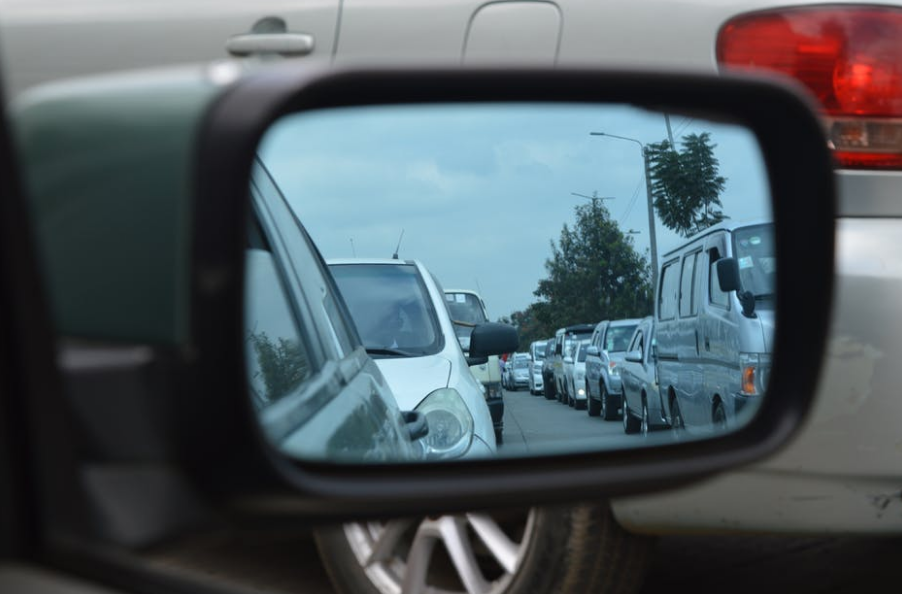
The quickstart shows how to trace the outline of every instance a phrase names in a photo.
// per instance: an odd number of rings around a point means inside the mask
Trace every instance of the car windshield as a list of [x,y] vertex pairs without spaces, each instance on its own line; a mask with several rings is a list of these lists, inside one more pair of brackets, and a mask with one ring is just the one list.
[[737,229],[733,234],[734,252],[738,265],[742,290],[752,292],[758,300],[765,300],[772,303],[775,292],[776,270],[776,260],[774,252],[774,229],[772,224],[765,224]]
[[636,329],[637,325],[628,325],[624,326],[614,326],[609,328],[606,334],[604,344],[604,350],[611,352],[622,352],[627,350],[631,338]]
[[520,368],[524,368],[528,367],[528,359],[523,357],[518,357],[514,359],[514,367],[515,369]]
[[533,350],[534,356],[534,360],[543,360],[545,357],[545,345],[537,345]]
[[482,324],[488,321],[480,299],[475,295],[471,293],[445,291],[445,302],[451,318],[453,322],[463,322],[454,324],[455,333],[458,339],[469,340],[474,325]]
[[415,266],[407,264],[334,264],[329,266],[346,302],[365,347],[375,356],[407,355],[412,356],[436,354],[442,347],[436,314],[428,297],[427,290]]

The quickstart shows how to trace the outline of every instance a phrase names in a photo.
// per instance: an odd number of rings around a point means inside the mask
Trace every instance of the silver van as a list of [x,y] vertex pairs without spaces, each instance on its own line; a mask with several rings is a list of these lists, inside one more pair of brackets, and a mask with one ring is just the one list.
[[771,222],[743,223],[731,222],[714,226],[694,236],[678,248],[662,256],[655,312],[657,361],[661,393],[664,397],[665,411],[660,423],[693,432],[708,433],[732,424],[738,414],[749,415],[754,413],[768,379],[771,357],[775,300],[774,228]]

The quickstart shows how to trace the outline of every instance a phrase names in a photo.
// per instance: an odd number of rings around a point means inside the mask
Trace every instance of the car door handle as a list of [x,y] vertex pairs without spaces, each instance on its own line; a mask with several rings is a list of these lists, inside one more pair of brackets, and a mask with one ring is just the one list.
[[428,422],[425,414],[417,411],[403,411],[402,415],[408,431],[411,442],[424,437],[429,434]]
[[277,54],[285,56],[301,56],[311,54],[314,49],[314,36],[304,33],[252,33],[231,36],[226,43],[226,49],[231,55],[241,57],[259,54]]
[[710,342],[708,337],[706,336],[705,335],[704,343],[706,351],[710,351]]

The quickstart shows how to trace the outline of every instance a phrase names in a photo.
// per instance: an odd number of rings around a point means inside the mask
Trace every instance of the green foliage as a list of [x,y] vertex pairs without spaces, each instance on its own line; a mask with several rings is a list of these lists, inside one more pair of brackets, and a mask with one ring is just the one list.
[[719,163],[714,154],[715,145],[711,143],[709,133],[693,134],[682,137],[682,151],[674,150],[667,140],[647,146],[654,207],[663,225],[686,237],[729,218],[723,213],[720,195],[725,187],[726,179],[718,174]]
[[307,375],[308,371],[308,364],[303,350],[297,342],[279,336],[276,342],[272,341],[264,331],[248,336],[257,354],[257,362],[259,366],[259,376],[262,380],[265,388],[265,394],[261,396],[264,403],[271,403],[287,395],[296,389]]
[[540,281],[534,294],[541,299],[522,312],[513,313],[512,320],[521,330],[521,344],[552,336],[557,328],[575,323],[594,323],[602,320],[645,316],[651,311],[652,299],[649,261],[634,250],[632,237],[623,233],[601,201],[596,199],[590,203],[576,207],[576,221],[572,229],[565,223],[557,244],[551,242],[552,257],[545,262],[548,277]]

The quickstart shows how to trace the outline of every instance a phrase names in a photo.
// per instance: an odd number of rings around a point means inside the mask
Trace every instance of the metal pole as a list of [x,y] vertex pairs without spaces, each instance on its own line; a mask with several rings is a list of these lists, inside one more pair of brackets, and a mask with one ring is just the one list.
[[647,148],[641,144],[645,171],[645,180],[647,200],[650,248],[651,254],[652,284],[653,291],[657,291],[658,271],[658,267],[656,243],[656,235],[654,211],[650,180],[650,168]]

